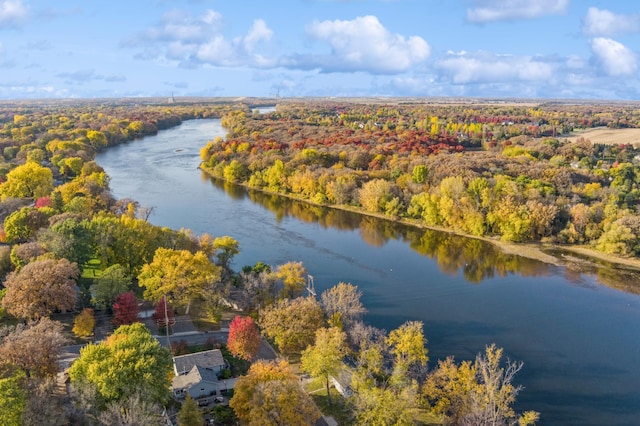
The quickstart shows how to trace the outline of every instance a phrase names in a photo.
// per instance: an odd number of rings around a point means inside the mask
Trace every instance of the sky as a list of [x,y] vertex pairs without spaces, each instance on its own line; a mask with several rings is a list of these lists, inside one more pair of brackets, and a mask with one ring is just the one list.
[[372,96],[403,97],[449,97],[640,100],[640,0],[170,0],[0,0],[0,99],[47,98],[81,98],[171,96],[339,97]]

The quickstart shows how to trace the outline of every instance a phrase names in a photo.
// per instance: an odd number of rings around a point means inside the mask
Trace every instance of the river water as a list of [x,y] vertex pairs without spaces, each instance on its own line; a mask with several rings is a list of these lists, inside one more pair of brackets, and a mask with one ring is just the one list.
[[508,358],[525,362],[515,381],[524,386],[515,409],[541,411],[540,424],[632,425],[640,423],[640,296],[611,287],[640,285],[637,273],[607,265],[591,267],[555,266],[500,252],[488,243],[440,232],[417,229],[351,213],[317,207],[211,180],[198,169],[200,148],[217,135],[225,135],[219,120],[192,120],[153,136],[114,147],[99,154],[96,160],[110,176],[112,192],[117,198],[130,197],[155,210],[149,220],[155,224],[216,236],[231,235],[239,242],[241,252],[234,260],[235,268],[261,261],[275,266],[291,260],[303,261],[319,293],[341,281],[355,283],[363,293],[362,301],[368,310],[365,321],[390,331],[409,319],[423,321],[431,365],[451,354],[458,360],[472,359],[490,342],[504,348]]

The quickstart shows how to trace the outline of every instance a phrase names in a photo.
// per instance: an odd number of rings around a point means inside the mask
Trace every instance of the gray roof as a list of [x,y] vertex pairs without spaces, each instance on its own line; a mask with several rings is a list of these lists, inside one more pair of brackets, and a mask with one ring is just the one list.
[[174,367],[176,375],[185,374],[191,371],[194,366],[197,366],[205,368],[225,367],[225,361],[220,350],[218,349],[211,350],[184,355],[174,357]]
[[191,387],[193,385],[203,382],[208,382],[213,383],[218,382],[218,380],[215,372],[209,369],[197,366],[195,366],[186,374],[175,376],[172,380],[172,389],[183,389]]

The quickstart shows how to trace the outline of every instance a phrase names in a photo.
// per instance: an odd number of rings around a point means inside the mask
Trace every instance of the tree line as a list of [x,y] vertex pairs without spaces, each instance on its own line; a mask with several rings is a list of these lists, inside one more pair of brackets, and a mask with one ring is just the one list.
[[428,106],[412,103],[380,106],[335,102],[291,102],[279,104],[278,111],[263,115],[251,114],[239,110],[225,114],[222,123],[230,130],[226,138],[216,138],[201,149],[202,168],[214,177],[270,192],[291,196],[317,204],[344,207],[430,226],[439,226],[478,236],[495,236],[507,241],[583,244],[606,253],[626,257],[638,255],[640,228],[637,209],[640,195],[639,150],[633,145],[594,145],[584,138],[571,143],[566,137],[571,131],[598,126],[632,127],[638,124],[638,111],[631,106],[591,105],[547,105],[531,106],[462,105]]

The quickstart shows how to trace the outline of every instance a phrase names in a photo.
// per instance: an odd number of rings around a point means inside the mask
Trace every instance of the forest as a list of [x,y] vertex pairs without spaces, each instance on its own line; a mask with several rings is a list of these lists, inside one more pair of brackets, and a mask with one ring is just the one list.
[[593,144],[582,137],[571,143],[567,136],[596,127],[619,129],[635,127],[640,123],[640,112],[636,105],[582,104],[433,104],[416,103],[300,102],[291,101],[280,104],[277,111],[263,116],[240,110],[225,115],[222,120],[230,132],[227,138],[210,141],[201,151],[202,168],[217,178],[323,205],[336,206],[407,221],[414,224],[446,228],[475,236],[494,237],[511,242],[539,242],[552,244],[583,245],[611,255],[633,257],[638,254],[640,225],[637,213],[640,156],[635,144]]
[[[0,104],[0,217],[2,224],[0,255],[0,423],[8,425],[113,424],[157,424],[163,407],[178,413],[179,424],[203,424],[190,402],[181,407],[170,398],[171,358],[185,347],[162,348],[138,319],[141,302],[166,315],[163,327],[170,326],[167,312],[202,315],[218,325],[232,299],[240,306],[224,348],[237,365],[252,359],[238,383],[224,424],[280,424],[271,417],[274,412],[289,424],[309,424],[328,411],[347,424],[533,424],[540,416],[534,410],[517,414],[513,407],[521,388],[513,378],[524,365],[504,358],[502,350],[489,342],[475,360],[430,360],[421,322],[408,322],[389,332],[364,324],[360,289],[349,283],[338,283],[317,297],[304,297],[307,271],[299,261],[270,266],[258,261],[234,271],[231,260],[241,249],[232,236],[195,235],[187,229],[173,230],[148,223],[152,209],[131,199],[116,199],[109,190],[109,178],[94,160],[95,152],[169,128],[189,119],[218,117],[230,133],[202,148],[202,168],[220,179],[326,206],[337,206],[421,225],[445,227],[478,236],[493,236],[516,242],[535,241],[562,244],[581,244],[618,256],[638,255],[638,153],[633,145],[593,145],[587,140],[567,141],[568,133],[592,127],[635,127],[640,121],[640,110],[630,105],[517,104],[431,104],[427,102],[335,101],[317,100],[280,102],[275,112],[262,115],[251,109],[270,100],[255,100],[245,103],[217,100],[168,104],[150,100]],[[61,368],[56,358],[66,344],[87,343],[69,372],[70,385],[61,389],[55,379]],[[279,361],[255,361],[256,339],[262,334],[280,353]],[[474,254],[474,246],[460,241],[450,254],[452,268]],[[330,376],[351,375],[350,396],[340,396],[330,387]],[[300,372],[318,380],[322,392],[312,398],[297,384]],[[98,322],[110,322],[113,331],[103,342],[89,343]],[[478,264],[471,277],[490,273],[490,264]],[[441,243],[435,239],[420,249],[430,251]]]

